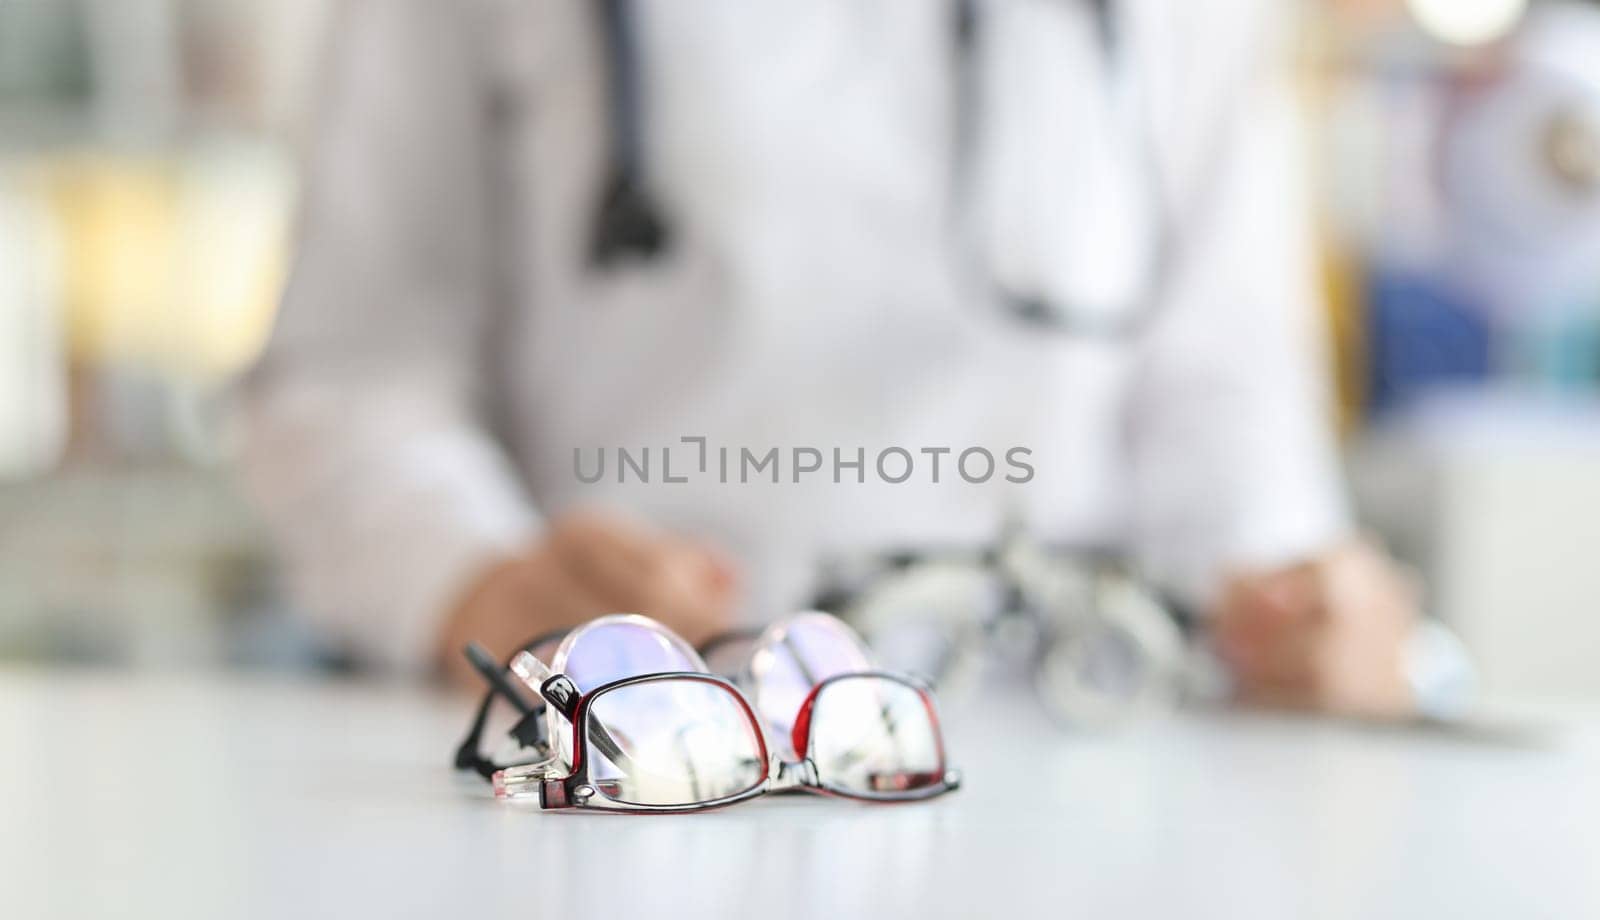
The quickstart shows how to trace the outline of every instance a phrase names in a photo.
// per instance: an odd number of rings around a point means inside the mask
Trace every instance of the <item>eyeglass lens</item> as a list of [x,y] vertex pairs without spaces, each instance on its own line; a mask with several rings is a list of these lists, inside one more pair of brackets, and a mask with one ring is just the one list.
[[[550,664],[552,672],[565,674],[584,693],[612,681],[644,674],[704,670],[703,665],[691,647],[671,634],[635,619],[618,616],[594,621],[569,636],[556,651]],[[571,729],[565,718],[553,708],[549,712],[549,731],[559,760],[570,764],[573,758]]]
[[884,796],[916,790],[943,783],[944,763],[936,723],[924,694],[909,684],[875,675],[841,677],[821,689],[814,702],[810,720],[809,742],[806,752],[816,765],[821,785],[840,791],[870,796]]
[[766,777],[767,763],[759,729],[742,703],[728,688],[704,680],[666,678],[616,687],[597,696],[590,705],[585,725],[590,780],[604,796],[620,802],[651,806],[687,806],[737,795],[755,788]]
[[757,706],[778,740],[786,744],[802,704],[818,684],[832,676],[873,669],[872,661],[863,641],[847,626],[832,616],[817,613],[797,615],[753,652],[750,663],[751,689]]
[[571,636],[550,663],[553,671],[564,674],[574,682],[582,693],[612,681],[644,674],[683,671],[702,671],[703,667],[697,655],[684,643],[662,630],[631,620],[597,620]]

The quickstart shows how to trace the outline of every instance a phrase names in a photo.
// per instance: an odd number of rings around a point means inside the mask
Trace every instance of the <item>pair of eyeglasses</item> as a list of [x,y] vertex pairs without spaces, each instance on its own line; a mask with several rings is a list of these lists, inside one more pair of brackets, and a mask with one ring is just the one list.
[[[929,687],[912,677],[860,669],[871,662],[858,636],[829,615],[799,614],[755,636],[730,636],[713,643],[725,653],[738,642],[749,648],[739,675],[759,701],[754,704],[733,682],[703,671],[647,672],[613,679],[587,690],[570,674],[557,672],[527,649],[514,655],[508,669],[524,687],[535,688],[553,724],[570,725],[571,745],[549,745],[545,759],[494,772],[496,795],[513,799],[537,795],[543,807],[633,812],[685,812],[721,807],[769,792],[800,790],[874,801],[903,801],[929,798],[959,787],[959,774],[948,768],[935,704]],[[603,617],[563,640],[553,665],[573,661],[584,630],[609,630],[624,624],[657,633],[657,649],[687,647],[670,630],[644,617]],[[494,686],[521,693],[481,652],[473,660]]]
[[[608,681],[641,674],[683,671],[713,673],[729,678],[755,701],[758,711],[778,714],[767,724],[772,737],[790,739],[793,717],[805,696],[826,677],[875,669],[873,656],[859,635],[836,617],[818,612],[799,612],[763,628],[734,630],[711,638],[698,651],[671,630],[646,617],[622,613],[601,617],[576,628],[541,635],[519,648],[571,678],[582,692]],[[503,767],[536,764],[543,768],[571,765],[570,726],[564,715],[550,709],[521,682],[508,678],[512,657],[499,666],[481,649],[467,654],[490,687],[456,756],[457,768],[471,768],[487,779]],[[485,740],[502,739],[495,750],[484,749]]]

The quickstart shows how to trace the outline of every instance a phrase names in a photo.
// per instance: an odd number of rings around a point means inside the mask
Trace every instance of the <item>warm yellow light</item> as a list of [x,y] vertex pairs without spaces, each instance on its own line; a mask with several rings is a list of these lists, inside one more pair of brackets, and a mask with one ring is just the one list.
[[1407,5],[1413,17],[1421,28],[1434,38],[1450,44],[1466,46],[1485,44],[1503,37],[1511,31],[1521,19],[1528,5],[1527,0],[1407,0]]
[[171,158],[88,157],[71,160],[58,168],[58,209],[65,232],[67,329],[73,357],[87,364],[128,364],[208,377],[225,376],[248,364],[262,347],[269,331],[284,270],[292,183],[279,155],[245,149],[223,149]]

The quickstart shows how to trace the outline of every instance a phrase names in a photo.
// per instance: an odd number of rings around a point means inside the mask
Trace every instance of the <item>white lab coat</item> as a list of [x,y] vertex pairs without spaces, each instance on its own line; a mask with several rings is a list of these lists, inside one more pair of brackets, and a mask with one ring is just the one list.
[[[604,156],[603,58],[587,0],[354,0],[336,28],[308,176],[299,254],[273,341],[245,389],[250,434],[245,468],[282,545],[298,598],[337,634],[398,667],[424,663],[445,606],[486,563],[533,540],[547,516],[580,503],[612,506],[721,545],[740,563],[745,614],[768,619],[805,602],[822,556],[875,547],[982,542],[1015,513],[1049,540],[1124,546],[1167,585],[1200,602],[1228,566],[1286,561],[1340,538],[1347,526],[1328,421],[1300,153],[1265,0],[1133,0],[1125,5],[1160,178],[1174,200],[1180,246],[1150,330],[1133,344],[1085,340],[1021,326],[985,295],[951,228],[951,63],[947,5],[931,0],[637,0],[651,178],[675,224],[669,257],[600,274],[584,262]],[[676,445],[674,475],[694,456],[686,435],[731,448],[866,448],[869,461],[884,447],[1029,448],[1032,482],[968,484],[945,468],[941,481],[834,483],[828,471],[800,482],[729,484],[701,475],[687,483],[579,482],[573,452]],[[1074,135],[1105,145],[1096,61],[1083,61],[1075,81],[1039,34],[1083,35],[1084,9],[1071,0],[991,0],[992,23],[1026,8],[1031,39],[990,58],[1018,74],[1033,54],[1056,94],[1019,90],[990,105],[992,124],[1038,131],[1040,149],[1071,151]],[[1026,250],[1041,278],[1096,236],[1047,207],[1019,238],[985,237],[976,249],[992,262]],[[1045,199],[1117,168],[1113,158],[1031,168]]]

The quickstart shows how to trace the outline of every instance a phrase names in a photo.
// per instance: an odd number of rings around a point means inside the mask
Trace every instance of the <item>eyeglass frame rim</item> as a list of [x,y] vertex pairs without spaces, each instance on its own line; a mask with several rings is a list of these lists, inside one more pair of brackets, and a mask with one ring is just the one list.
[[[888,794],[875,794],[846,789],[822,782],[814,761],[808,754],[797,761],[783,761],[767,740],[768,728],[744,693],[732,682],[720,676],[701,672],[663,672],[627,676],[579,694],[570,719],[574,735],[574,762],[567,776],[544,779],[539,785],[539,802],[541,810],[579,810],[614,813],[679,814],[719,809],[766,794],[793,788],[816,794],[882,804],[922,801],[960,789],[962,773],[948,765],[941,721],[931,686],[915,675],[873,670],[841,673],[821,680],[809,692],[800,712],[808,713],[825,686],[846,680],[867,678],[882,679],[909,687],[918,693],[932,724],[938,756],[938,781],[920,789]],[[589,776],[588,734],[585,730],[593,700],[628,685],[686,679],[717,685],[733,694],[756,731],[763,758],[762,777],[748,789],[732,795],[695,803],[660,805],[626,802],[605,794]],[[799,772],[800,778],[791,785],[776,787],[772,784],[789,771]],[[555,674],[538,688],[542,698],[547,687],[558,680],[572,681],[561,674]],[[807,717],[807,748],[811,748],[810,723]],[[585,785],[593,792],[580,796],[576,791]],[[552,709],[559,708],[546,698]],[[606,804],[593,804],[597,798]],[[796,725],[802,724],[797,712]]]

